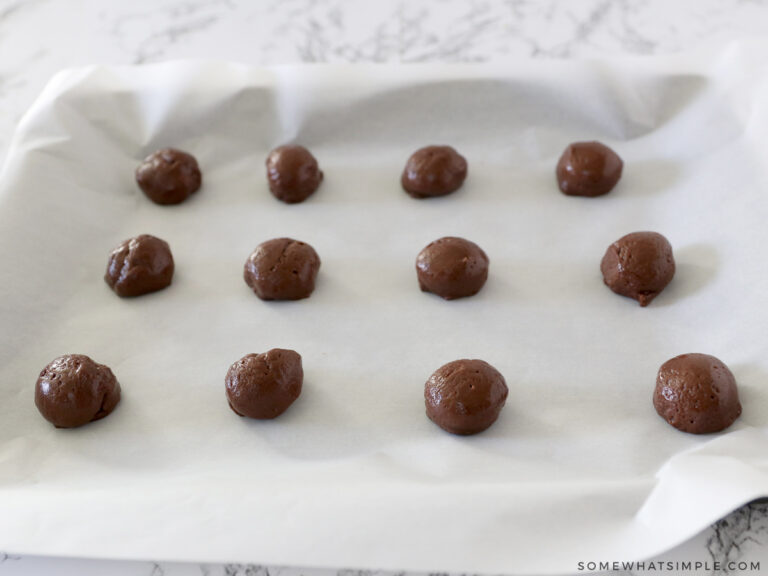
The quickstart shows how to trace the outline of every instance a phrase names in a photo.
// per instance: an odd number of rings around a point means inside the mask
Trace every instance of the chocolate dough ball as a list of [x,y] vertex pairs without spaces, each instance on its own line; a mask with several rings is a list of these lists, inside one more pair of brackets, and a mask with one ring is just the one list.
[[445,364],[433,373],[426,383],[424,395],[428,417],[439,426],[450,433],[461,435],[469,435],[481,432],[489,427],[496,421],[508,395],[508,390],[504,377],[491,365],[481,360],[473,359],[462,359]]
[[35,387],[35,403],[42,416],[58,428],[74,428],[105,417],[111,413],[119,402],[121,394],[120,385],[109,367],[95,362],[87,356],[76,354],[61,356],[55,359],[41,371]]
[[563,153],[557,165],[556,171],[557,179],[560,189],[565,195],[593,197],[604,195],[613,189],[621,177],[623,166],[623,161],[612,149],[598,142],[577,142],[569,145]]
[[675,272],[675,263],[670,243],[663,235],[653,232],[635,232],[621,238],[609,246],[601,262],[601,269],[605,284],[615,293],[637,300],[642,307],[647,306],[671,281]]
[[443,237],[429,244],[420,252],[416,260],[416,267],[419,284],[422,291],[432,292],[447,300],[471,296],[479,292],[486,282],[488,274],[489,260],[484,251],[476,244],[463,238],[453,237]]
[[290,238],[276,238],[260,244],[249,257],[244,266],[244,280],[262,300],[296,300],[309,297],[313,291],[320,264],[319,256],[310,245]]
[[692,353],[674,357],[663,364],[659,370],[653,400],[654,407],[660,416],[677,429],[694,434],[707,434],[721,431],[729,427],[740,415],[742,410],[735,379],[728,367],[716,357],[704,354]]
[[281,349],[272,349],[265,353],[257,354],[249,354],[232,364],[227,373],[225,380],[226,395],[231,409],[240,416],[258,419],[272,419],[283,413],[301,394],[303,379],[303,372],[301,356],[293,350]]
[[428,146],[415,151],[407,162],[401,178],[402,187],[411,196],[419,199],[424,198],[442,196],[452,193],[461,187],[467,175],[467,161],[455,149],[449,146]]
[[278,147],[271,151],[266,161],[267,175],[270,190],[275,197],[284,202],[289,204],[302,202],[315,192],[323,180],[323,172],[319,169],[317,160],[306,148],[296,145],[288,145]]
[[124,241],[110,253],[105,278],[106,282],[119,297],[133,297],[163,289],[171,284],[174,271],[174,262],[169,246],[165,241],[150,235],[143,234]]
[[196,159],[188,153],[170,148],[166,148],[155,152],[146,158],[136,170],[136,181],[144,193],[154,202],[161,205],[171,205],[181,203],[200,188],[202,180],[202,176]]

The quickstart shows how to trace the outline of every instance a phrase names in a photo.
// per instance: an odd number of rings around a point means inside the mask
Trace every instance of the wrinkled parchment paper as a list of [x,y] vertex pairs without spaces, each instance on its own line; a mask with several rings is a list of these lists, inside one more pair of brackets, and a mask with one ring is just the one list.
[[[768,141],[768,51],[734,47],[714,58],[468,66],[325,66],[258,69],[207,61],[67,71],[55,77],[21,123],[3,172],[0,198],[0,548],[18,553],[199,561],[245,561],[292,565],[513,573],[575,572],[577,561],[635,559],[672,547],[746,501],[768,494],[768,170],[764,155]],[[657,368],[668,358],[684,352],[713,353],[729,365],[739,381],[744,413],[724,434],[697,437],[677,432],[656,415],[651,402]],[[466,439],[445,434],[424,416],[423,385],[432,370],[456,358],[485,358],[506,376],[511,393],[501,418],[488,432]],[[111,367],[123,386],[123,400],[111,417],[80,429],[56,430],[39,416],[32,401],[35,379],[46,362],[63,353],[84,353]],[[279,420],[260,422],[237,418],[226,405],[223,381],[228,366],[242,355],[274,347],[294,348],[304,356],[305,384],[301,398]],[[671,286],[646,309],[611,293],[602,283],[598,263],[610,242],[636,229],[665,233],[674,247],[679,270]],[[242,282],[242,264],[256,244],[279,235],[311,242],[323,259],[317,289],[308,301],[264,303]],[[448,303],[418,290],[413,262],[421,247],[443,235],[467,236],[491,257],[490,280],[478,296]],[[143,232],[168,240],[177,262],[172,288],[131,301],[117,298],[102,280],[108,253],[121,240]],[[624,177],[613,193],[600,199],[567,198],[556,189],[553,170],[560,153],[570,141],[598,139],[615,148],[625,161]],[[152,205],[136,188],[132,172],[142,157],[166,145],[196,154],[205,175],[202,190],[176,208]],[[462,191],[441,199],[416,202],[399,189],[399,172],[412,150],[433,142],[451,144],[469,159],[469,177]],[[297,140],[314,151],[326,176],[320,191],[302,205],[283,205],[268,193],[263,162],[273,145]]]

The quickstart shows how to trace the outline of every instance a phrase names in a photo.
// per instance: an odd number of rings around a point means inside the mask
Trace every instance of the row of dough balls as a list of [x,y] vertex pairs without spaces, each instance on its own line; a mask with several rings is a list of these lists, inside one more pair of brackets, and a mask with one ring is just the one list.
[[[621,178],[624,161],[611,149],[597,141],[571,143],[563,153],[556,167],[556,176],[560,190],[567,195],[593,197],[604,195],[611,191]],[[199,189],[202,183],[202,173],[194,156],[181,150],[166,148],[157,151],[146,158],[137,169],[135,174],[138,185],[150,200],[161,205],[180,204]],[[449,195],[459,189],[467,177],[468,167],[466,159],[450,146],[431,145],[418,150],[410,156],[402,173],[401,182],[403,189],[413,197],[419,199]],[[277,199],[290,204],[303,202],[318,189],[323,180],[323,174],[316,159],[308,149],[298,145],[285,145],[272,150],[266,159],[267,177],[270,190]]]
[[[670,244],[662,235],[652,232],[636,232],[623,237],[609,247],[601,263],[605,283],[615,292],[635,299],[644,307],[668,285],[675,273],[675,265]],[[321,260],[309,244],[288,238],[277,238],[259,245],[246,262],[244,275],[246,283],[264,300],[294,300],[308,297],[313,291]],[[432,242],[418,254],[416,266],[421,289],[449,299],[471,296],[480,291],[487,279],[489,262],[486,253],[474,243],[461,238],[445,237]],[[105,280],[119,296],[135,296],[159,290],[170,285],[173,273],[173,260],[167,243],[153,236],[141,235],[123,242],[111,253]],[[555,170],[559,187],[567,195],[595,197],[610,193],[621,177],[624,162],[612,149],[598,142],[576,142],[569,145],[562,154]],[[196,160],[191,154],[167,147],[146,157],[136,171],[136,179],[139,186],[152,201],[164,205],[181,203],[200,188],[203,176]],[[401,177],[403,189],[415,199],[449,195],[461,187],[467,175],[467,160],[451,147],[432,145],[416,150],[407,161]],[[266,160],[268,186],[275,197],[287,203],[302,202],[315,192],[323,180],[323,173],[311,151],[299,145],[285,145],[272,150]]]
[[[697,434],[715,433],[728,428],[740,415],[742,410],[734,377],[726,365],[715,357],[704,354],[684,354],[668,360],[659,368],[652,402],[658,414],[674,427],[682,431]],[[474,359],[460,359],[441,366],[428,379],[423,390],[427,416],[436,424],[448,432],[460,435],[472,435],[486,430],[497,420],[507,400],[508,390],[504,376],[486,361]],[[120,402],[121,387],[111,369],[84,355],[65,355],[55,359],[41,371],[35,387],[35,403],[42,416],[59,428],[77,427],[108,416]],[[246,355],[231,365],[225,376],[225,392],[230,408],[239,416],[262,420],[276,418],[288,409],[301,393],[303,384],[302,358],[296,351],[284,349],[272,349],[265,353]]]
[[[675,263],[670,243],[663,235],[653,232],[635,232],[625,236],[610,245],[602,258],[601,267],[605,284],[618,294],[636,299],[642,307],[648,305],[671,281],[675,273]],[[321,262],[317,253],[310,244],[289,238],[275,238],[260,244],[247,259],[244,268],[244,280],[262,300],[295,300],[309,297],[313,291]],[[427,245],[416,257],[417,278],[422,291],[431,292],[449,300],[471,296],[479,292],[487,280],[489,269],[489,258],[477,244],[459,237],[443,237]],[[108,285],[121,297],[134,297],[160,290],[171,285],[174,269],[174,260],[168,243],[156,237],[144,234],[124,241],[110,253],[105,278]]]

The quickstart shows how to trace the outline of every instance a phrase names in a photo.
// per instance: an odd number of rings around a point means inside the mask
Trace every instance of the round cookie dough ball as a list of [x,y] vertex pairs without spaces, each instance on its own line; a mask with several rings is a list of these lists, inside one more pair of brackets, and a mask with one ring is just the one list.
[[636,232],[624,236],[609,246],[601,262],[601,271],[606,285],[615,293],[637,300],[642,307],[647,306],[671,281],[675,273],[675,263],[670,243],[664,236],[655,232]]
[[41,371],[35,387],[35,403],[42,416],[58,428],[74,428],[105,417],[111,413],[119,402],[121,394],[120,385],[111,370],[106,366],[95,362],[86,355],[73,354],[61,356],[55,359]]
[[293,350],[281,349],[272,349],[265,353],[257,354],[249,354],[232,364],[227,373],[225,380],[226,395],[231,409],[240,416],[258,419],[272,419],[283,413],[301,394],[303,379],[303,372],[301,356]]
[[289,204],[303,202],[318,189],[323,179],[323,172],[319,169],[317,160],[306,148],[296,145],[284,145],[271,151],[266,161],[268,183],[271,193],[278,199]]
[[105,278],[106,282],[119,297],[133,297],[163,289],[171,284],[174,271],[174,262],[168,243],[154,236],[143,234],[124,241],[110,253]]
[[171,205],[181,203],[200,188],[202,180],[202,176],[196,159],[190,154],[171,148],[165,148],[157,151],[147,157],[136,170],[135,177],[139,186],[149,199],[160,205]]
[[674,357],[663,364],[659,370],[653,398],[654,407],[660,416],[674,427],[682,431],[695,434],[705,434],[719,432],[729,427],[740,416],[742,409],[734,376],[725,364],[714,356],[704,354],[692,353]]
[[311,245],[289,238],[276,238],[260,244],[249,257],[245,264],[244,277],[246,284],[263,300],[296,300],[309,297],[314,290],[316,278],[320,267],[320,258]]
[[418,199],[448,195],[461,187],[467,175],[467,161],[455,149],[449,146],[428,146],[415,151],[408,160],[401,177],[402,186],[409,195]]
[[473,359],[462,359],[445,364],[433,373],[426,383],[424,395],[428,417],[439,426],[450,433],[461,435],[469,435],[479,433],[491,426],[497,419],[508,395],[508,390],[504,377],[491,365],[481,360]]
[[569,145],[563,153],[557,165],[556,174],[559,187],[564,194],[572,196],[596,197],[606,194],[612,190],[621,178],[623,167],[623,161],[612,149],[598,142],[576,142]]
[[434,293],[447,300],[455,299],[474,295],[482,289],[488,277],[489,259],[483,250],[476,244],[463,238],[453,237],[443,237],[429,244],[420,252],[416,260],[417,276],[421,290]]

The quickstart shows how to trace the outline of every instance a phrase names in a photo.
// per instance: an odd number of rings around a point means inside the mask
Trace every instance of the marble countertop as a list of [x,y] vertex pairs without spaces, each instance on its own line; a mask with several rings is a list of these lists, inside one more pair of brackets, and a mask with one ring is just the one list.
[[[51,0],[0,0],[0,160],[4,158],[16,124],[50,77],[61,68],[94,64],[134,64],[180,58],[212,58],[262,65],[308,62],[481,62],[523,57],[542,58],[578,58],[621,54],[648,55],[698,49],[744,37],[768,34],[768,0],[408,0],[393,1],[335,0],[107,0],[80,0],[74,3]],[[232,565],[209,565],[22,557],[0,551],[0,575],[34,575],[219,576],[332,576],[387,576],[395,573],[343,570],[302,570],[291,568]],[[756,571],[713,570],[714,562],[762,562],[762,570],[768,572],[768,501],[745,506],[659,559],[709,563],[691,574],[760,574]],[[657,573],[638,570],[611,572],[615,574]]]

